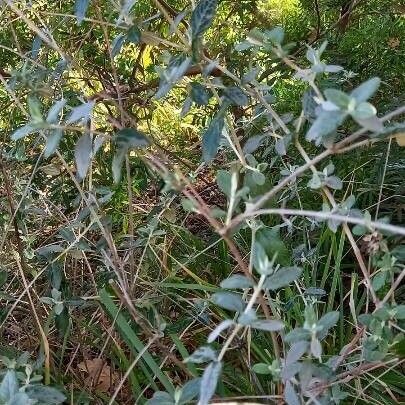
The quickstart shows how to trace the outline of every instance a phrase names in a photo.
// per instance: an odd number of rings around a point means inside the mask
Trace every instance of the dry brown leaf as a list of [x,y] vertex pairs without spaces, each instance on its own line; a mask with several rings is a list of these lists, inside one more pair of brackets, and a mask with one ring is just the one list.
[[391,38],[390,37],[388,41],[388,45],[391,49],[395,49],[399,47],[400,45],[400,39],[395,37]]
[[397,142],[399,146],[404,147],[405,147],[405,131],[404,133],[400,133],[395,135],[396,141]]
[[94,359],[89,359],[82,362],[78,364],[78,368],[88,376],[85,379],[86,385],[95,387],[99,391],[107,393],[117,380],[117,375],[111,371],[111,368],[101,359],[98,358]]

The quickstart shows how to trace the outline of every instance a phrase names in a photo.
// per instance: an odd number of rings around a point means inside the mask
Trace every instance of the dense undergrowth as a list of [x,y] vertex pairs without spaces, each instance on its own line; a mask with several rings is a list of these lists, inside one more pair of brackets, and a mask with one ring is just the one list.
[[404,77],[404,4],[383,0],[287,0],[195,1],[131,0],[22,1],[0,0],[0,404],[201,404],[230,402],[306,404],[395,404],[405,400],[404,365],[405,188]]

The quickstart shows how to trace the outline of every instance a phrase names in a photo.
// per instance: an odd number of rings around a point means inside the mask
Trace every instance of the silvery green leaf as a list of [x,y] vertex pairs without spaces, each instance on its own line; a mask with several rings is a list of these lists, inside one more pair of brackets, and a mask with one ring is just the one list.
[[316,64],[319,60],[319,58],[317,54],[316,50],[309,46],[306,52],[306,57],[308,61],[312,64]]
[[257,329],[265,331],[278,331],[284,328],[284,324],[282,321],[274,319],[273,320],[269,320],[265,319],[267,320],[260,320],[253,322],[252,322],[250,326],[255,329]]
[[322,354],[322,347],[320,342],[316,337],[312,338],[310,346],[311,352],[312,355],[316,358],[320,359]]
[[235,45],[235,50],[239,52],[241,52],[252,48],[256,45],[246,40]]
[[253,265],[257,272],[262,275],[270,275],[273,270],[273,268],[265,250],[263,246],[260,242],[256,240],[254,244],[253,249],[251,253],[253,255],[252,259]]
[[252,322],[256,321],[257,319],[256,313],[254,309],[248,309],[250,310],[245,311],[239,315],[238,320],[237,318],[237,323],[241,325],[248,326],[252,324]]
[[285,364],[281,372],[281,376],[284,382],[285,381],[292,379],[296,374],[300,372],[302,367],[302,363],[297,362],[295,363]]
[[11,139],[15,141],[21,139],[26,136],[32,133],[37,131],[37,127],[31,124],[27,124],[18,129],[12,134]]
[[373,116],[369,118],[365,119],[360,119],[356,117],[353,116],[356,122],[364,128],[375,133],[379,133],[383,131],[384,129],[383,123],[382,123],[381,119],[376,116]]
[[324,93],[328,101],[332,102],[335,105],[342,109],[347,109],[350,103],[352,98],[350,96],[343,92],[339,90],[335,89],[325,89]]
[[43,303],[49,305],[53,305],[54,303],[54,299],[50,297],[41,297],[40,300]]
[[171,58],[166,70],[162,70],[160,73],[160,81],[158,91],[154,94],[155,99],[159,99],[165,96],[171,89],[178,80],[183,77],[190,65],[192,60],[191,58],[184,55],[179,55]]
[[173,21],[173,22],[170,27],[169,34],[169,35],[173,34],[180,23],[185,17],[187,14],[189,10],[187,9],[185,9],[185,10],[177,15],[176,16]]
[[214,361],[209,364],[204,371],[201,381],[199,398],[198,405],[208,405],[212,397],[215,393],[219,378],[221,374],[222,366],[222,362]]
[[293,344],[292,344],[288,352],[287,353],[286,360],[286,364],[292,364],[298,361],[306,352],[308,348],[308,342],[306,341],[299,341]]
[[92,159],[92,140],[90,134],[86,133],[81,136],[76,144],[75,149],[75,160],[78,174],[81,180],[85,178]]
[[301,405],[301,401],[300,401],[298,396],[294,389],[293,385],[288,381],[287,381],[285,385],[284,398],[287,404],[288,405]]
[[211,347],[207,346],[203,346],[198,348],[189,356],[189,357],[184,360],[186,363],[194,363],[199,364],[207,362],[216,360],[217,356],[217,354]]
[[291,143],[292,137],[291,135],[286,135],[282,138],[278,139],[277,140],[275,144],[275,149],[278,155],[281,156],[285,156],[287,153],[287,149],[290,143]]
[[126,36],[127,41],[137,44],[138,43],[141,41],[141,32],[137,25],[132,25],[129,29]]
[[392,308],[392,312],[394,312],[394,315],[395,319],[400,320],[404,320],[405,318],[405,306],[403,303],[402,305],[398,305]]
[[197,39],[200,36],[209,28],[215,15],[218,0],[200,0],[196,6],[192,13],[191,20],[191,35],[193,40]]
[[227,196],[229,197],[231,194],[231,190],[232,184],[231,186],[232,177],[231,173],[225,170],[219,170],[216,175],[216,179],[218,186],[223,193]]
[[336,190],[340,190],[343,188],[343,184],[340,178],[336,176],[329,176],[325,178],[325,185],[331,188]]
[[334,173],[335,169],[335,167],[333,163],[330,163],[325,167],[324,172],[327,176],[329,176]]
[[243,275],[235,274],[224,280],[220,283],[220,287],[227,289],[243,289],[253,287],[254,284],[252,280]]
[[387,275],[388,275],[386,271],[381,271],[375,275],[372,279],[372,286],[375,292],[379,291],[385,284],[386,282]]
[[291,331],[285,336],[285,341],[288,343],[294,343],[303,340],[308,340],[311,336],[310,332],[307,330],[303,328],[296,328]]
[[111,55],[113,58],[119,54],[124,43],[126,39],[127,38],[125,34],[118,34],[113,40],[111,44]]
[[112,162],[112,170],[114,183],[119,183],[121,176],[121,171],[123,162],[128,151],[128,149],[124,147],[118,147],[114,155]]
[[328,313],[321,317],[317,323],[317,326],[320,326],[322,329],[322,331],[327,331],[331,328],[338,322],[339,318],[339,312],[337,311],[333,311]]
[[48,112],[46,120],[47,123],[53,124],[57,122],[59,117],[59,115],[66,103],[66,100],[62,98],[63,99],[59,100],[54,104],[53,105]]
[[23,392],[18,392],[18,393],[14,395],[12,399],[8,402],[7,401],[7,405],[33,405],[37,403],[37,401],[29,398],[27,394]]
[[63,130],[60,128],[52,130],[51,129],[47,136],[45,148],[44,153],[44,158],[46,159],[55,152],[58,146],[63,135]]
[[37,97],[33,95],[29,95],[27,99],[28,106],[31,118],[33,123],[38,123],[43,122],[43,119],[41,111],[41,104]]
[[377,111],[375,107],[371,104],[367,102],[362,102],[357,105],[355,109],[351,114],[354,118],[359,119],[367,119],[372,117],[376,115]]
[[245,154],[251,154],[255,152],[260,146],[263,141],[267,136],[265,135],[258,135],[251,137],[248,139],[243,147],[243,150]]
[[171,395],[166,392],[162,391],[158,391],[154,393],[153,397],[146,402],[146,405],[175,405],[175,402]]
[[224,89],[224,96],[234,104],[238,106],[244,106],[248,105],[249,101],[248,97],[246,95],[240,88],[235,86],[231,86]]
[[265,281],[263,287],[270,290],[275,290],[288,285],[294,281],[299,278],[302,272],[302,268],[297,267],[293,266],[291,267],[283,267],[279,269],[276,273],[268,277]]
[[338,65],[328,65],[325,67],[325,71],[329,73],[336,73],[343,70],[343,67],[342,67]]
[[317,173],[313,173],[311,180],[308,183],[308,187],[312,189],[318,189],[322,187],[322,181],[319,174]]
[[13,370],[8,370],[3,378],[3,379],[0,385],[0,398],[4,401],[10,401],[15,395],[18,391],[18,382],[16,374],[17,373]]
[[270,30],[267,30],[264,32],[266,39],[270,40],[274,45],[278,45],[282,43],[284,39],[284,30],[282,27],[278,26],[273,29],[269,31]]
[[214,293],[211,297],[211,302],[225,309],[232,311],[239,312],[243,312],[245,306],[245,302],[242,299],[240,295],[234,293],[226,292],[220,292]]
[[339,111],[326,111],[322,109],[321,110],[314,122],[309,130],[306,135],[306,139],[309,141],[314,141],[318,146],[322,141],[323,137],[324,137],[337,129],[339,125],[343,122],[346,116],[347,115]]
[[308,296],[321,297],[326,295],[327,294],[326,291],[320,288],[313,287],[309,287],[304,291],[304,295]]
[[38,35],[37,34],[34,38],[32,45],[31,52],[31,58],[35,61],[38,57],[41,46],[43,42],[41,37]]
[[47,405],[56,405],[61,404],[65,401],[66,397],[65,395],[55,388],[43,385],[30,385],[25,389],[25,393],[32,399],[37,400],[40,404]]
[[340,221],[337,221],[333,219],[328,219],[327,224],[329,229],[335,234],[338,228],[341,223]]
[[144,133],[136,129],[132,128],[125,128],[118,131],[115,136],[115,140],[116,144],[120,147],[131,149],[143,148],[149,146],[150,142],[147,137]]
[[250,83],[254,81],[261,70],[260,67],[256,67],[251,69],[243,75],[242,79],[242,83],[245,84]]
[[63,311],[64,310],[64,306],[63,303],[59,303],[59,302],[54,306],[54,310],[56,315],[60,315]]
[[346,209],[347,210],[351,209],[354,205],[356,201],[356,197],[353,195],[349,195],[351,196],[347,197],[345,201],[341,204],[342,208]]
[[224,120],[222,116],[218,116],[213,118],[209,126],[203,135],[202,144],[203,160],[207,163],[213,159],[217,153],[224,124]]
[[80,25],[84,19],[88,8],[89,6],[90,0],[76,0],[75,3],[75,14],[77,21],[78,25]]
[[223,321],[218,325],[216,327],[213,331],[212,330],[208,336],[207,341],[209,343],[210,343],[214,342],[222,332],[229,328],[230,326],[234,325],[234,322],[233,321],[228,319]]
[[95,102],[94,101],[90,101],[73,108],[69,117],[66,122],[67,124],[71,124],[82,120],[86,122],[91,118],[92,111],[95,104]]
[[192,106],[193,101],[192,100],[190,97],[187,97],[184,102],[182,108],[182,109],[180,113],[180,117],[182,118],[186,116],[190,110]]
[[266,178],[264,174],[258,171],[254,170],[251,174],[252,174],[252,180],[258,185],[264,185],[266,180]]
[[201,382],[201,378],[194,378],[186,383],[182,388],[180,397],[178,401],[179,405],[185,404],[189,404],[194,398],[196,398],[199,393],[200,389]]
[[193,82],[192,84],[191,82],[191,87],[190,96],[193,101],[194,102],[198,105],[207,105],[209,101],[210,97],[210,93],[209,92],[204,86],[197,82]]
[[380,85],[381,81],[378,77],[375,77],[363,83],[351,92],[351,96],[355,98],[358,104],[359,103],[360,103],[368,100],[378,89]]

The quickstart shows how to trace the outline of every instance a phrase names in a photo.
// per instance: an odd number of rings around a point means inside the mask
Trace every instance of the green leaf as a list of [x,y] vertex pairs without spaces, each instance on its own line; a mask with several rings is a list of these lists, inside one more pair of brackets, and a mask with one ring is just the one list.
[[231,311],[240,312],[244,311],[245,304],[240,295],[234,293],[226,292],[220,292],[214,293],[211,297],[211,302],[223,308]]
[[235,105],[240,106],[245,106],[249,104],[249,100],[245,93],[238,87],[234,86],[229,87],[225,88],[223,92],[225,97],[229,100]]
[[37,123],[43,122],[43,119],[41,111],[41,104],[37,97],[32,95],[29,95],[27,99],[30,115],[32,119],[32,122]]
[[191,20],[191,36],[193,41],[203,34],[210,26],[215,15],[217,6],[218,0],[200,0],[195,8],[192,13]]
[[254,365],[253,365],[252,369],[256,374],[267,375],[271,374],[271,371],[269,365],[265,363],[258,363]]
[[328,101],[332,102],[335,105],[342,109],[347,109],[352,99],[352,97],[341,91],[336,89],[325,89],[324,93]]
[[209,92],[204,86],[197,82],[193,82],[189,85],[191,86],[190,96],[193,102],[197,104],[198,105],[207,105],[209,101],[210,97],[210,93]]
[[[117,307],[105,289],[102,289],[99,293],[100,300],[111,320],[114,320],[115,328],[131,350],[135,357],[142,353],[142,358],[144,362],[140,363],[140,367],[149,381],[153,386],[156,386],[154,379],[157,378],[169,393],[173,393],[174,389],[173,384],[160,367],[139,338],[137,334],[128,322],[123,314],[121,309]],[[154,376],[153,378],[148,371],[146,366],[150,369]]]
[[222,363],[215,361],[209,364],[204,371],[201,381],[200,390],[199,400],[198,405],[208,405],[211,399],[215,392],[222,369]]
[[294,266],[292,267],[283,267],[279,269],[276,273],[270,276],[266,279],[263,287],[270,290],[275,290],[288,285],[300,277],[302,270],[301,268]]
[[276,254],[275,262],[280,264],[283,266],[288,266],[291,261],[291,255],[286,246],[284,242],[281,240],[278,227],[261,227],[256,233],[256,239],[264,248],[268,257],[273,258]]
[[325,178],[325,185],[331,188],[336,190],[340,190],[343,188],[343,184],[341,179],[339,177],[335,176],[330,176]]
[[375,107],[371,104],[367,102],[361,102],[361,103],[357,105],[355,109],[351,114],[354,118],[362,120],[363,119],[367,119],[372,117],[376,115],[377,111]]
[[273,267],[264,248],[262,244],[259,240],[256,240],[253,247],[251,254],[253,255],[252,260],[253,265],[257,272],[262,275],[269,275],[273,271]]
[[243,289],[253,287],[254,284],[252,280],[243,275],[235,274],[224,280],[220,283],[220,287],[227,289]]
[[380,85],[381,81],[378,77],[375,77],[363,83],[351,92],[351,96],[355,98],[358,104],[359,103],[360,103],[368,100],[378,89]]
[[397,306],[393,308],[393,310],[395,313],[394,317],[398,320],[402,320],[405,319],[405,305],[397,305]]
[[89,6],[90,0],[76,0],[75,3],[75,14],[77,21],[78,25],[80,25],[84,19],[88,8]]
[[7,272],[5,271],[0,271],[0,287],[1,287],[6,283],[8,276]]
[[81,136],[76,144],[75,149],[75,159],[77,170],[78,175],[81,180],[85,178],[92,159],[92,140],[90,134],[86,133]]
[[22,127],[18,129],[11,135],[11,139],[15,141],[19,140],[32,133],[37,131],[37,127],[31,124],[27,124]]
[[203,135],[202,142],[202,148],[203,158],[206,163],[210,162],[216,155],[219,145],[222,132],[224,125],[224,120],[222,116],[218,116],[213,118],[209,126]]
[[137,25],[134,25],[130,27],[127,33],[127,40],[130,42],[138,44],[141,40],[141,32]]
[[275,320],[260,320],[253,322],[250,324],[252,328],[261,330],[266,331],[278,331],[284,328],[284,324],[282,321],[273,319]]

